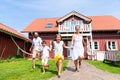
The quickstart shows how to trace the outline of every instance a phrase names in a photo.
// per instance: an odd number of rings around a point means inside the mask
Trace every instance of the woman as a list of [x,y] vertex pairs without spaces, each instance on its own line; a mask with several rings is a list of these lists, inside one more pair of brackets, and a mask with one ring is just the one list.
[[78,71],[78,68],[77,67],[79,62],[79,69],[81,66],[81,62],[84,56],[84,48],[83,44],[84,46],[84,41],[82,35],[80,33],[80,27],[81,26],[77,25],[75,27],[76,32],[72,37],[71,44],[71,48],[73,48],[72,59],[73,61],[74,59],[75,71]]

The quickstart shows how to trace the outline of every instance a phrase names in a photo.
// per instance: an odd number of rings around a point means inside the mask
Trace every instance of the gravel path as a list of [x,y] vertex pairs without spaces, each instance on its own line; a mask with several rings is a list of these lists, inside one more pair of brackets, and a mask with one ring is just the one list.
[[57,76],[50,79],[51,80],[120,80],[120,74],[114,74],[102,71],[103,70],[98,69],[95,67],[91,65],[84,61],[83,60],[82,65],[79,71],[80,72],[75,72],[74,70],[74,66],[73,61],[70,60],[70,61],[67,68],[65,72],[62,73],[61,78],[58,78]]

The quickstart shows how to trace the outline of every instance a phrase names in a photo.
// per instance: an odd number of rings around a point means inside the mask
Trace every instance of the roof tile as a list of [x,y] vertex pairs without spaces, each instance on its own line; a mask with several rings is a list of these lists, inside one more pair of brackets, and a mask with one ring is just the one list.
[[[58,29],[56,21],[60,19],[60,17],[58,18],[38,18],[36,19],[21,32],[35,32],[36,31],[41,32],[45,32],[56,31],[56,33]],[[120,20],[112,16],[87,16],[92,19],[91,26],[92,24],[92,28],[93,32],[95,29],[96,31],[99,30],[120,30]],[[52,28],[48,28],[44,27],[49,23],[52,23],[53,24]]]
[[31,40],[27,38],[23,35],[12,28],[9,27],[1,23],[0,24],[0,31],[7,32],[7,34],[10,34],[14,36],[22,39],[27,41],[31,42]]

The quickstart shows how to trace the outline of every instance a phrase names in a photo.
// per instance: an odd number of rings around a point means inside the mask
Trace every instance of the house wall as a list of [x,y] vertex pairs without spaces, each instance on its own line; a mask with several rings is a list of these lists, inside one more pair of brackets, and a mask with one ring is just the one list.
[[118,44],[118,51],[120,51],[120,46],[119,48],[120,44],[120,34],[116,34],[118,33],[114,31],[110,32],[93,32],[93,40],[98,41],[99,42],[100,50],[101,51],[106,51],[106,41],[111,40],[116,40]]
[[[93,41],[95,41],[99,42],[99,50],[97,50],[93,51],[94,55],[95,55],[95,59],[103,61],[104,59],[105,53],[107,50],[106,43],[108,40],[113,41],[111,40],[117,41],[117,44],[118,50],[113,50],[116,51],[120,51],[120,34],[117,33],[117,31],[96,31],[98,32],[93,32]],[[112,56],[112,55],[111,54],[111,56]]]
[[63,24],[64,24],[64,21],[74,20],[78,21],[76,20],[83,20],[83,23],[86,23],[84,20],[74,15],[74,16],[69,17],[62,22],[60,23]]
[[[55,39],[55,35],[58,33],[55,32],[51,33],[39,33],[39,34],[43,41],[44,39],[46,41],[48,46],[50,47],[51,42]],[[50,52],[49,56],[50,54],[50,58],[54,58],[54,52],[52,52],[54,51]]]
[[[17,48],[13,41],[12,40],[10,36],[11,35],[6,34],[2,32],[0,32],[0,58],[5,59],[10,57],[16,54],[18,49]],[[27,51],[28,51],[28,45],[31,43],[25,43],[25,41],[21,39],[14,37],[13,37],[17,44],[23,49]],[[20,55],[25,57],[26,56],[28,55],[22,53],[21,51],[20,54]]]

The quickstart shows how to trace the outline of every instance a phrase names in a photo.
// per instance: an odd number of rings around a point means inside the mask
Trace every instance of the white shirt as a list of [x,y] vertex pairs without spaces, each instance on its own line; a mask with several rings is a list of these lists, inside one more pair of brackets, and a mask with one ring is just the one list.
[[42,46],[42,58],[44,58],[49,57],[49,53],[50,49],[48,46],[44,46],[43,48]]
[[63,46],[64,42],[62,41],[61,40],[58,44],[55,40],[54,42],[54,53],[55,55],[59,53],[62,55],[63,55]]
[[42,39],[39,37],[33,39],[33,43],[34,47],[33,45],[33,50],[35,50],[40,51],[40,47],[42,42]]

